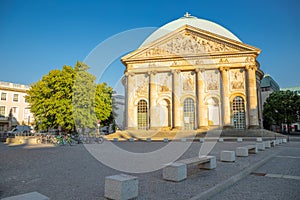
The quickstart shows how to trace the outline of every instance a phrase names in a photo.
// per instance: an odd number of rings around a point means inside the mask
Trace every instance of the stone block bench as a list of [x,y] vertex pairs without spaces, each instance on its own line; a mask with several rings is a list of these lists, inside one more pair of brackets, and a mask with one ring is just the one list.
[[224,162],[235,162],[235,152],[233,151],[221,151],[220,160]]
[[249,153],[250,154],[255,154],[259,151],[258,150],[256,145],[249,145],[247,146],[241,147],[237,147],[236,150],[236,156],[241,157],[247,157]]
[[285,138],[283,139],[282,140],[283,143],[287,143],[287,139]]
[[258,142],[260,143],[256,143],[257,149],[260,151],[264,151],[265,149],[265,143],[263,142]]
[[212,169],[216,168],[216,157],[214,156],[202,156],[200,157],[196,157],[180,160],[173,163],[167,166],[163,169],[163,179],[165,180],[178,182],[183,180],[187,178],[187,166],[192,165],[198,165],[200,169]]
[[138,194],[138,179],[137,177],[125,174],[116,174],[118,175],[114,175],[105,177],[105,186],[104,197],[109,199],[118,200],[125,200],[130,199],[137,198]]
[[271,141],[265,141],[264,144],[265,144],[265,148],[271,148]]

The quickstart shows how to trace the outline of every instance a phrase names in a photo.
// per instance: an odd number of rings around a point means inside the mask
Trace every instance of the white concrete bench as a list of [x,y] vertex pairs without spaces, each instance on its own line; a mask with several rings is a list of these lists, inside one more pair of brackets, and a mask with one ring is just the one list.
[[13,196],[0,199],[2,200],[50,200],[50,198],[48,198],[48,197],[41,194],[37,192],[32,192],[24,194],[23,194],[15,196]]
[[192,165],[198,165],[200,169],[212,169],[216,168],[216,157],[214,156],[202,156],[200,157],[196,157],[180,160],[175,162],[170,165],[166,166],[163,170],[163,179],[166,180],[178,182],[183,180],[186,179],[187,175],[187,166]]
[[119,174],[117,175],[109,176],[105,177],[105,186],[104,197],[109,199],[118,200],[125,200],[130,199],[137,198],[138,194],[138,178],[134,176],[123,174]]
[[271,142],[269,141],[265,141],[264,144],[265,144],[265,148],[271,148]]
[[221,151],[220,160],[224,162],[235,162],[235,152],[233,151]]
[[241,147],[237,147],[236,150],[236,156],[241,157],[247,157],[249,153],[250,154],[255,154],[259,151],[258,150],[256,145],[249,145],[247,146]]
[[258,142],[260,143],[256,143],[257,149],[260,151],[264,151],[265,149],[265,143],[263,142]]
[[285,138],[283,139],[282,140],[283,143],[287,143],[287,139]]

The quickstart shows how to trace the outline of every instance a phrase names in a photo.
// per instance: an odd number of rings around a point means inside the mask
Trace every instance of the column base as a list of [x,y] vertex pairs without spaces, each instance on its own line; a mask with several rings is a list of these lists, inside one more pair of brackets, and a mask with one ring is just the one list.
[[180,126],[175,127],[171,128],[171,131],[178,131],[182,130],[182,127]]
[[260,129],[262,128],[258,125],[250,125],[249,124],[248,129]]

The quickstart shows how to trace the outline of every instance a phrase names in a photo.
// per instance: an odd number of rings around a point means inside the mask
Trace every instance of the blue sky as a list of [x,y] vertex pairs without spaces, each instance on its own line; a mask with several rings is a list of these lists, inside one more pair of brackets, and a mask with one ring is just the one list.
[[[97,45],[116,34],[132,29],[146,27],[159,27],[182,16],[187,11],[194,16],[215,22],[225,27],[246,43],[260,48],[262,52],[258,58],[263,72],[271,74],[281,87],[300,86],[300,11],[300,3],[296,0],[265,0],[237,1],[229,0],[225,1],[201,0],[182,0],[172,1],[162,0],[132,1],[128,0],[124,1],[109,0],[105,1],[83,1],[75,0],[71,1],[35,0],[20,1],[8,0],[0,0],[0,57],[1,63],[0,80],[17,83],[28,84],[38,81],[41,77],[53,69],[61,69],[64,64],[74,66],[77,60],[83,61]],[[117,58],[111,65],[102,80],[113,86],[122,75],[124,68]]]

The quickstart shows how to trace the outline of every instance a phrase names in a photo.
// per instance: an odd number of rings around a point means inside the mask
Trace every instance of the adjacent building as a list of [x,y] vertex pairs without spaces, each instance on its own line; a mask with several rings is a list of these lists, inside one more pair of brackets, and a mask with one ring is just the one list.
[[223,27],[215,23],[192,16],[188,12],[185,16],[163,26],[150,35],[138,49],[126,55],[121,59],[126,68],[124,82],[126,94],[126,129],[159,130],[163,129],[174,130],[204,130],[218,128],[248,129],[261,127],[260,118],[261,114],[260,87],[260,82],[264,75],[256,58],[260,53],[260,49],[242,42],[239,38]]
[[266,101],[266,100],[272,92],[279,91],[280,89],[279,85],[277,83],[269,74],[265,74],[262,80],[261,81],[261,86],[260,84],[261,92],[261,96],[262,106]]
[[124,130],[125,126],[125,97],[122,95],[117,94],[113,94],[112,96],[113,108],[113,113],[116,126],[116,129],[120,130]]
[[13,83],[0,81],[0,96],[1,94],[0,101],[0,131],[6,131],[17,125],[30,125],[32,124],[34,120],[33,116],[30,111],[28,102],[26,102],[25,95],[26,97],[26,92],[29,88],[29,86],[27,85]]

